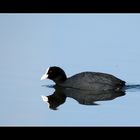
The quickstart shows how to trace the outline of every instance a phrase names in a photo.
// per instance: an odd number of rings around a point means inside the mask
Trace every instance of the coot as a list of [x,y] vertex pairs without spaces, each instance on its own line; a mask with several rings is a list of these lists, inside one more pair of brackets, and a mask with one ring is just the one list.
[[47,69],[45,73],[41,78],[41,80],[45,79],[49,78],[47,79],[53,80],[56,84],[58,86],[70,88],[72,88],[84,90],[113,90],[118,91],[122,90],[125,85],[125,81],[122,80],[110,74],[98,72],[82,72],[68,78],[67,77],[64,71],[64,70],[59,67],[55,66],[52,66]]

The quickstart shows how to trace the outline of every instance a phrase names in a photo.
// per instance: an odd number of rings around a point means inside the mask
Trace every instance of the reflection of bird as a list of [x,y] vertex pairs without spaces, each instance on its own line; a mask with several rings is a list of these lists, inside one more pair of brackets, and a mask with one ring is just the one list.
[[41,96],[44,102],[47,102],[50,109],[57,110],[57,107],[65,102],[66,99],[66,95],[58,89],[56,90],[55,91],[52,95],[46,96],[41,95],[43,96]]
[[63,88],[62,90],[64,94],[68,97],[70,97],[76,100],[81,104],[88,105],[98,105],[94,102],[99,101],[103,101],[112,100],[120,96],[126,95],[125,94],[125,92],[121,91],[107,90],[101,91],[103,90],[82,90],[70,88]]
[[66,99],[66,97],[68,97],[72,98],[76,100],[81,104],[88,105],[98,105],[94,102],[99,101],[112,100],[120,96],[122,96],[126,94],[122,91],[108,90],[83,90],[71,88],[66,88],[58,86],[54,86],[55,90],[54,94],[47,96],[42,96],[43,101],[48,102],[50,110],[51,109],[56,110],[58,106],[64,103]]
[[61,68],[54,66],[53,67],[49,67],[45,73],[41,78],[41,80],[48,78],[49,79],[53,80],[56,84],[57,85],[64,87],[75,88],[75,89],[90,90],[113,90],[118,91],[122,90],[125,85],[125,81],[122,80],[112,75],[104,73],[96,72],[82,72],[71,77],[67,78],[66,74],[65,73]]

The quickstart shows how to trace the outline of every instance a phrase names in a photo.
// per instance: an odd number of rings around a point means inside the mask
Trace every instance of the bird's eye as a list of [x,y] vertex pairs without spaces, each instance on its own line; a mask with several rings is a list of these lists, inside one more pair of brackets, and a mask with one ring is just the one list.
[[50,70],[49,73],[52,73],[52,70]]

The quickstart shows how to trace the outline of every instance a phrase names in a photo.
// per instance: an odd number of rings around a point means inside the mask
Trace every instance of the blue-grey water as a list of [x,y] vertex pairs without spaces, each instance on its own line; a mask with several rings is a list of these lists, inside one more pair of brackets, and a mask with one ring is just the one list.
[[[140,126],[140,90],[139,86],[140,82],[140,67],[139,63],[140,59],[140,14],[47,14],[0,14],[0,125],[3,126]],[[67,97],[65,102],[59,106],[57,110],[53,110],[49,108],[47,103],[43,102],[41,96],[43,95],[48,96],[54,93],[55,89],[47,86],[54,85],[53,81],[49,80],[40,81],[41,76],[45,71],[47,67],[56,65],[64,69],[68,77],[83,71],[97,71],[112,74],[121,79],[127,82],[128,86],[125,95],[106,101],[97,101],[97,105],[83,105],[73,98]]]

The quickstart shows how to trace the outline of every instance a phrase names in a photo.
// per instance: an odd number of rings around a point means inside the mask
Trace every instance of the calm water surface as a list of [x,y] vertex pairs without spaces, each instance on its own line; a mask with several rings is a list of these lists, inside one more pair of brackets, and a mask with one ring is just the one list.
[[[54,83],[49,80],[40,81],[40,79],[47,67],[56,65],[64,69],[68,77],[83,71],[98,71],[112,74],[125,81],[130,85],[140,85],[140,68],[139,64],[140,56],[140,14],[0,14],[0,66],[1,70],[0,75],[0,125],[3,126],[140,126],[140,91],[139,87],[134,87],[126,90],[125,95],[117,97],[112,100],[102,101],[97,101],[97,105],[83,105],[73,98],[67,97],[64,103],[59,105],[57,110],[50,109],[47,103],[43,102],[41,96],[42,95],[48,96],[54,93],[55,89],[42,85],[53,85]],[[82,92],[75,92],[80,94]]]

